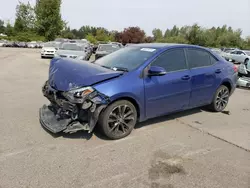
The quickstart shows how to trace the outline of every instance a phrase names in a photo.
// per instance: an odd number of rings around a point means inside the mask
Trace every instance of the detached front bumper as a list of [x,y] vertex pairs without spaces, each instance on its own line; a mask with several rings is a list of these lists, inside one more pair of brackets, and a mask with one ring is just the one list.
[[44,105],[40,108],[39,113],[39,117],[41,125],[50,132],[55,133],[63,132],[68,133],[74,133],[81,130],[87,130],[90,134],[93,130],[98,120],[100,112],[106,107],[109,102],[109,98],[106,96],[96,91],[81,104],[76,104],[70,103],[67,99],[63,98],[60,92],[50,87],[47,81],[43,88],[43,95],[52,103],[49,105]]
[[53,133],[57,133],[62,131],[66,129],[69,124],[70,126],[71,120],[70,118],[62,118],[55,113],[51,108],[53,107],[51,106],[47,106],[45,105],[41,108],[40,109],[39,114],[40,118],[40,122],[42,126]]

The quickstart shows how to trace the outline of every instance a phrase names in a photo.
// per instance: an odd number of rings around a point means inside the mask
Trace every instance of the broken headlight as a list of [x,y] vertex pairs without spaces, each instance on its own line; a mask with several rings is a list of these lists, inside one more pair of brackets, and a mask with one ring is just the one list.
[[63,95],[66,99],[67,98],[70,102],[75,103],[83,103],[86,97],[94,91],[95,90],[91,87],[84,87],[82,88],[74,89],[67,92],[64,92]]

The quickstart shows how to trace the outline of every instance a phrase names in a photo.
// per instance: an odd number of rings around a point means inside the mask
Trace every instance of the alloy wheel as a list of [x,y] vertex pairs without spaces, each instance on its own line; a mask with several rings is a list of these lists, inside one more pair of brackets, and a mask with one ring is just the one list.
[[226,107],[229,100],[229,92],[228,88],[224,87],[225,88],[220,88],[222,89],[218,92],[215,103],[216,103],[216,108],[220,111],[221,111]]
[[108,120],[108,128],[111,133],[115,135],[123,135],[130,131],[131,127],[133,127],[134,122],[136,119],[136,115],[134,111],[127,105],[119,105],[113,109],[109,115]]

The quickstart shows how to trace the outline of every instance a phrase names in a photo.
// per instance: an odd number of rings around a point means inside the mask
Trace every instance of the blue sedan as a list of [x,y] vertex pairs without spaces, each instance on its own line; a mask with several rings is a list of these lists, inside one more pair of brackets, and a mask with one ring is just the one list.
[[103,57],[91,63],[65,58],[55,58],[51,60],[49,71],[49,76],[42,89],[44,96],[50,101],[50,105],[44,105],[40,110],[40,122],[45,128],[54,133],[62,132],[71,133],[82,130],[87,130],[90,134],[97,124],[105,136],[111,139],[119,139],[127,136],[130,134],[137,122],[141,122],[148,119],[198,107],[206,106],[211,110],[217,112],[223,111],[229,102],[229,98],[236,88],[237,76],[237,67],[226,61],[220,56],[206,48],[192,45],[172,44],[134,44]]

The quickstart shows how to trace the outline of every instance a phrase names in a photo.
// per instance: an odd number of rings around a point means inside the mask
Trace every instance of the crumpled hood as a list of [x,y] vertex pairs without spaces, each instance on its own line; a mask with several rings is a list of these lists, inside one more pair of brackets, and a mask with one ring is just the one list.
[[54,88],[60,91],[68,91],[75,88],[89,86],[102,81],[120,76],[123,72],[111,70],[89,62],[87,61],[80,61],[71,59],[61,58],[53,58],[50,63],[49,74],[49,84]]

